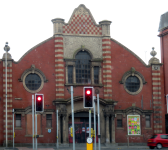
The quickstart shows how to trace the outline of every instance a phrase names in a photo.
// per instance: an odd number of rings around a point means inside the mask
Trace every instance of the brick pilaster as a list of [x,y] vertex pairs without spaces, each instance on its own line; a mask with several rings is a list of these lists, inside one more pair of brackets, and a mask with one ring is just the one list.
[[[13,137],[13,133],[12,126],[13,128],[12,112],[13,107],[12,104],[12,96],[13,98],[12,89],[12,61],[7,61],[7,135],[8,145],[12,143]],[[4,144],[6,144],[6,73],[5,60],[3,60],[3,109],[4,107],[3,112],[3,120],[4,136]]]
[[162,133],[162,120],[165,118],[162,118],[162,113],[164,113],[161,107],[162,102],[161,97],[161,83],[160,70],[160,66],[158,65],[152,65],[152,82],[153,98],[153,106],[154,114],[153,119],[154,129],[154,133]]
[[112,67],[111,62],[111,45],[110,38],[108,37],[103,37],[102,42],[103,59],[103,67],[102,65],[103,73],[103,81],[102,81],[104,85],[104,99],[107,100],[112,100],[112,72],[111,65]]
[[64,59],[63,61],[64,56],[62,55],[64,55],[63,48],[63,37],[61,36],[56,36],[55,39],[55,73],[56,89],[56,99],[64,99],[64,71],[65,73],[64,68],[65,68],[64,65]]

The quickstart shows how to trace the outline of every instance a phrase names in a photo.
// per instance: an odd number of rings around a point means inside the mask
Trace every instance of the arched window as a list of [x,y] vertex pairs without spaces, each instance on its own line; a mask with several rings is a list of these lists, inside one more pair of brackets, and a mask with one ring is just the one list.
[[91,83],[91,74],[90,63],[91,57],[87,51],[82,51],[78,52],[75,58],[76,60],[76,83],[80,83],[84,84]]

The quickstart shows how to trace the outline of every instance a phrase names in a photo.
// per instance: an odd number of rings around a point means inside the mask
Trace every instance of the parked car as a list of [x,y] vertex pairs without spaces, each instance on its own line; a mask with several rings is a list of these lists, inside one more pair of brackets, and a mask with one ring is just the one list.
[[156,134],[154,135],[149,139],[148,140],[147,146],[148,145],[150,149],[154,149],[156,146],[159,150],[160,149],[163,147],[168,147],[168,134]]

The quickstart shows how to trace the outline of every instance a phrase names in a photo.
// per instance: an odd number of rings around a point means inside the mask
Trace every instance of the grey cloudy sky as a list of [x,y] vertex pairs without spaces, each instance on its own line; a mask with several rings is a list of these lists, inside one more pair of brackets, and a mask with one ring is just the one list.
[[[2,58],[4,51],[3,49],[6,41],[8,41],[11,49],[10,52],[14,60],[17,61],[30,49],[39,43],[47,39],[53,35],[53,25],[51,20],[55,18],[61,18],[65,19],[66,24],[68,22],[75,8],[77,8],[80,4],[84,4],[91,12],[97,24],[103,20],[108,20],[112,21],[111,28],[111,37],[119,42],[131,50],[135,53],[142,59],[146,62],[151,58],[150,53],[154,46],[158,54],[156,55],[160,60],[160,40],[158,36],[159,32],[158,31],[160,16],[164,13],[168,11],[168,0],[106,0],[102,1],[94,0],[64,0],[60,1],[56,0],[0,0],[0,17],[1,21],[0,28],[0,58]],[[145,57],[145,52],[146,54],[146,60]]]

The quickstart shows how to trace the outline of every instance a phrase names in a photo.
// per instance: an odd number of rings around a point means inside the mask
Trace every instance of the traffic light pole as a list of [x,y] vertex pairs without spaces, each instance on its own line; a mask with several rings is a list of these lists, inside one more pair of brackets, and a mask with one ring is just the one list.
[[100,150],[100,122],[99,109],[99,94],[97,94],[97,103],[98,117],[98,138],[99,150]]
[[57,117],[56,115],[57,119],[57,148],[58,150],[58,145],[59,147],[58,142],[58,109],[57,111]]
[[75,134],[74,121],[74,112],[73,99],[73,86],[71,86],[71,103],[72,117],[72,121],[73,135],[73,150],[75,150]]
[[[37,135],[37,113],[35,111],[35,119],[36,129],[35,133],[36,131],[36,137]],[[37,150],[37,136],[36,138],[36,150]]]
[[12,112],[13,114],[13,149],[14,147],[14,108]]
[[91,139],[91,108],[89,108],[89,136]]
[[33,150],[34,150],[34,95],[32,95],[32,134],[33,140],[32,138],[33,142]]
[[[96,105],[95,105],[95,98],[94,98],[94,103],[93,103],[94,104],[94,132],[95,132],[94,134],[94,148],[95,148],[95,150],[96,150],[96,116],[95,117]],[[95,96],[94,96],[95,97]]]

